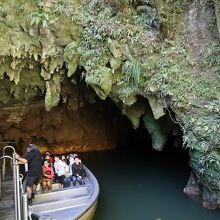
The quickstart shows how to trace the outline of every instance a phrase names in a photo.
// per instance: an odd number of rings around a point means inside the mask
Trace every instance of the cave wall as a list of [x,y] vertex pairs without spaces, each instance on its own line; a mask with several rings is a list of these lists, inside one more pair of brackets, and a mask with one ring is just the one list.
[[113,149],[118,145],[119,137],[118,138],[120,115],[117,111],[114,111],[114,106],[110,110],[107,103],[105,106],[103,103],[98,102],[95,104],[88,104],[74,111],[70,110],[64,105],[60,105],[54,108],[49,112],[45,110],[42,100],[25,105],[15,104],[1,109],[0,114],[0,127],[1,141],[15,141],[18,145],[18,152],[25,152],[27,144],[34,143],[38,145],[42,154],[47,150],[58,154],[70,152],[88,151],[108,149]]

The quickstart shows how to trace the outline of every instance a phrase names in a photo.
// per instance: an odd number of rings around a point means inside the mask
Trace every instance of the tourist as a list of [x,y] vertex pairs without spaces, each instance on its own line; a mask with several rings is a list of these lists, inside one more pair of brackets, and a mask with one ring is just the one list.
[[68,170],[65,174],[64,185],[64,189],[66,187],[70,187],[72,178],[72,173],[70,168],[68,165]]
[[68,153],[66,156],[66,160],[70,160],[70,155]]
[[54,161],[55,159],[54,165],[54,169],[57,176],[58,181],[60,185],[60,188],[63,188],[64,186],[65,179],[65,175],[68,171],[68,167],[66,163],[62,161],[58,155],[57,155],[55,156],[54,157]]
[[47,188],[49,192],[51,191],[52,187],[53,180],[54,176],[54,172],[53,168],[50,163],[49,160],[45,160],[44,162],[43,169],[42,182],[41,180],[42,189],[43,193],[46,189]]
[[72,165],[75,161],[74,158],[74,154],[70,154],[69,157],[70,155],[69,159],[69,163],[70,161],[69,166],[72,167]]
[[74,161],[75,161],[72,165],[72,177],[73,185],[76,186],[77,181],[81,186],[84,182],[84,178],[86,177],[86,173],[83,165],[79,156],[78,155],[74,157]]
[[46,151],[44,155],[44,160],[49,160],[51,166],[52,165],[53,165],[54,160],[53,159],[53,158],[50,153],[49,151]]
[[32,144],[29,144],[27,147],[27,151],[25,155],[22,157],[20,157],[17,153],[16,156],[17,164],[27,164],[28,162],[28,169],[26,179],[26,187],[28,200],[28,204],[31,205],[32,205],[32,199],[34,199],[36,191],[36,188],[39,182],[40,178],[42,174],[42,162],[41,155],[36,145]]
[[63,155],[62,154],[61,159],[64,163],[66,160],[66,159],[65,155]]

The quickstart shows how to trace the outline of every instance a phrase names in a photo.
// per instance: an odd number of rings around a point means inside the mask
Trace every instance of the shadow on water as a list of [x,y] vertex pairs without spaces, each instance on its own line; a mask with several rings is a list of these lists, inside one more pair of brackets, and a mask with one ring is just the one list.
[[[160,152],[154,151],[151,147],[149,136],[140,134],[144,131],[143,129],[138,131],[134,131],[129,141],[125,147],[110,151],[106,151],[86,153],[83,156],[85,164],[90,168],[97,178],[101,188],[98,205],[94,220],[156,220],[157,218],[163,220],[220,220],[220,211],[211,211],[204,209],[201,205],[190,198],[183,193],[183,189],[187,182],[190,170],[188,165],[189,157],[186,149],[172,147],[172,140],[169,140],[166,144],[164,151]],[[149,143],[148,145],[143,143]]]

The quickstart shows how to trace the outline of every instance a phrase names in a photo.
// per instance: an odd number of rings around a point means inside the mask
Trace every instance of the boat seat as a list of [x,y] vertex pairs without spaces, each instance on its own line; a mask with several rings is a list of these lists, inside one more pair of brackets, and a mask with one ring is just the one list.
[[[54,182],[52,185],[52,191],[55,191],[60,189],[59,184],[59,183]],[[42,193],[42,188],[40,183],[39,183],[36,190],[37,194]],[[85,179],[84,177],[82,181],[84,186],[85,185],[89,183],[87,182],[89,182],[87,177],[85,177]],[[73,187],[73,185],[71,181],[71,186],[69,187]],[[48,191],[46,188],[45,192],[49,192]],[[78,186],[78,182],[77,185],[75,186]]]
[[92,173],[86,167],[86,171],[88,175],[84,180],[85,184],[67,187],[60,189],[58,183],[53,183],[51,192],[41,193],[41,187],[39,183],[38,188],[38,192],[33,201],[32,206],[29,206],[29,211],[32,212],[32,220],[38,220],[42,217],[48,216],[54,220],[58,220],[83,219],[92,219],[93,214],[96,207],[99,190],[98,182]]

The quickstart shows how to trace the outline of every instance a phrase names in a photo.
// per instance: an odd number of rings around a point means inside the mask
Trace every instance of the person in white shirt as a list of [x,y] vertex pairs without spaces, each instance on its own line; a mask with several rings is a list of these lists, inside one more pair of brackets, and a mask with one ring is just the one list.
[[75,161],[74,160],[74,154],[70,154],[69,161],[70,162],[69,164],[70,168]]
[[55,172],[58,177],[58,181],[60,184],[60,188],[63,188],[64,187],[65,177],[65,176],[69,169],[68,165],[60,159],[60,156],[56,155],[55,157],[54,155],[54,160],[55,160],[54,164],[54,168]]

